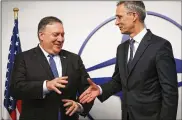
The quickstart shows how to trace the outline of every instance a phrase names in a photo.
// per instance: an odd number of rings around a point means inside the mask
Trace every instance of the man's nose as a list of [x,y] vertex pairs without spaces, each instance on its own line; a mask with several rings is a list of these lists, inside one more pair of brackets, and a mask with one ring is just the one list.
[[57,41],[63,42],[64,41],[64,37],[60,35],[60,37],[59,35]]
[[116,26],[117,24],[118,26],[119,22],[116,18],[115,23]]

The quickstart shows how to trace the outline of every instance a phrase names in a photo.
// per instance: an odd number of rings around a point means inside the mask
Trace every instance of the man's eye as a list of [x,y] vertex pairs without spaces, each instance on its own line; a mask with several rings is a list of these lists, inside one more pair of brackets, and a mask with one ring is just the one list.
[[57,33],[54,34],[52,35],[56,37],[60,34],[55,34]]

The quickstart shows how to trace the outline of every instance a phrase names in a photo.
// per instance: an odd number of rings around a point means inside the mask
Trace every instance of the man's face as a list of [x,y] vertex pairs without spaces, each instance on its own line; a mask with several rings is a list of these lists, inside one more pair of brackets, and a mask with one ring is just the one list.
[[50,54],[57,54],[61,51],[64,41],[64,29],[62,24],[58,22],[55,22],[47,25],[46,26],[40,33],[39,31],[40,44],[44,49],[44,50]]
[[120,4],[122,5],[117,6],[116,13],[116,19],[115,23],[119,28],[122,34],[131,34],[134,26],[134,18],[133,13],[128,11],[124,6],[124,4]]

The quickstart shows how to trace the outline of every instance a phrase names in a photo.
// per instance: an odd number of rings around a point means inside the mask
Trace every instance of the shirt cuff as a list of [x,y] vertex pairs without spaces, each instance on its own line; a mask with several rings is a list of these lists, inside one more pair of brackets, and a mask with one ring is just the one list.
[[47,88],[46,85],[46,79],[43,83],[43,98],[45,98],[45,95],[50,92]]
[[100,95],[102,95],[103,92],[101,87],[98,85],[96,86],[98,86],[100,91]]
[[83,106],[79,103],[78,102],[76,103],[80,106],[78,110],[77,111],[77,112],[82,113],[84,112],[84,110]]

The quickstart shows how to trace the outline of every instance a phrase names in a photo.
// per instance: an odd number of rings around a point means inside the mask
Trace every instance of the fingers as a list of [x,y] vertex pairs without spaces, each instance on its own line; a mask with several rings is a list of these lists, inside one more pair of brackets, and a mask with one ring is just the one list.
[[82,94],[81,95],[79,98],[80,99],[80,103],[84,103],[82,102],[84,101],[89,97],[88,94],[90,94],[86,91]]
[[92,88],[96,87],[96,84],[93,82],[92,81],[90,78],[87,78],[88,83],[90,84],[89,88],[82,93],[79,98],[80,100],[85,96],[88,94],[90,94],[90,92],[92,89]]
[[59,94],[63,93],[59,90],[57,90],[59,89],[53,86],[52,89],[53,90],[57,93]]
[[60,79],[66,79],[67,81],[68,77],[69,76],[62,76],[64,77],[60,77]]
[[90,97],[87,101],[87,103],[89,103],[95,99],[94,97]]
[[68,83],[67,78],[68,80],[68,76],[66,76],[62,77],[56,78],[50,81],[46,81],[46,85],[47,89],[51,91],[52,90],[59,94],[61,94],[61,90],[60,92],[59,88],[63,88],[67,87],[65,85]]
[[90,94],[89,88],[83,92],[80,96],[79,99],[81,99],[79,100],[84,99],[84,97],[88,94]]
[[71,106],[73,104],[72,101],[73,100],[65,99],[61,100],[66,103],[63,105],[64,107]]
[[71,116],[77,111],[78,107],[79,106],[75,106],[75,108],[73,109],[69,115],[70,116]]
[[64,77],[60,77],[56,78],[57,82],[60,83],[67,83],[68,82],[67,79],[68,81],[68,76],[62,76]]
[[88,83],[92,86],[96,85],[94,84],[96,83],[92,82],[93,81],[89,78],[87,78]]
[[56,78],[55,81],[55,86],[58,88],[65,88],[66,86],[64,85],[68,83],[67,78],[69,77],[59,77],[61,78]]
[[61,100],[66,103],[62,106],[66,107],[66,115],[72,116],[77,110],[79,108],[76,102],[72,100],[65,99]]
[[70,115],[69,116],[73,115],[76,111],[78,107],[79,106],[73,105],[71,107],[70,106],[66,112],[66,115]]
[[91,95],[93,94],[87,94],[87,95],[83,97],[80,101],[80,103],[84,104],[87,103],[88,103],[94,100],[96,98]]
[[54,80],[58,83],[63,84],[67,84],[69,82],[67,81],[68,77],[66,76],[62,77],[56,78]]
[[67,86],[57,83],[56,82],[55,87],[60,88],[65,88]]

